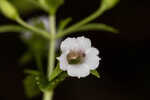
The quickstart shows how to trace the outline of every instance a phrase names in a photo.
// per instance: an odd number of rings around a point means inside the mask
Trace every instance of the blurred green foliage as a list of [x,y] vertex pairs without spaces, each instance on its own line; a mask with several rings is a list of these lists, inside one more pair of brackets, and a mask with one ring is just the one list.
[[15,6],[22,15],[29,13],[35,10],[39,10],[39,8],[36,4],[31,1],[33,0],[7,0],[9,1]]
[[[43,61],[41,61],[48,51],[47,52],[48,48],[48,41],[46,40],[42,37],[38,35],[31,32],[31,31],[27,31],[23,33],[22,32],[21,38],[26,45],[27,45],[28,49],[23,55],[20,60],[21,62],[21,64],[25,64],[32,60],[32,58],[34,58],[36,62],[38,67],[42,67],[42,64],[39,63]],[[35,18],[31,20],[31,23],[35,26],[41,29],[45,29],[46,31],[46,28],[43,22],[37,18]]]

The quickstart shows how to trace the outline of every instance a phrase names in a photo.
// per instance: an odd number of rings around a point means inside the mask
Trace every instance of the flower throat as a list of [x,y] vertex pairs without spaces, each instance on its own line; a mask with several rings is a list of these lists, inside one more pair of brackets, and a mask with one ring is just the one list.
[[70,51],[70,52],[67,56],[67,60],[69,64],[79,64],[83,63],[85,57],[85,53],[84,53],[81,51]]

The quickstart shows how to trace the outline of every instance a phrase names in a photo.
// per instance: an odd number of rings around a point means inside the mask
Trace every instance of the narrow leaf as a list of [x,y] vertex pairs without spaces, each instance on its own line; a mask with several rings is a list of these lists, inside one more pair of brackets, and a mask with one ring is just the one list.
[[105,11],[110,9],[114,7],[120,0],[102,0],[102,2],[100,4],[99,8],[93,13],[84,19],[71,26],[65,30],[59,33],[59,35],[58,33],[56,37],[59,38],[63,37],[63,36],[71,34],[72,32],[76,32],[76,30],[82,26],[83,26],[92,21],[103,14]]
[[58,30],[61,31],[72,21],[72,18],[68,17],[70,18],[65,18],[67,19],[63,20],[60,22]]
[[7,32],[22,32],[26,30],[23,28],[23,27],[15,25],[2,25],[4,26],[0,26],[0,33]]
[[91,70],[91,74],[97,77],[98,78],[100,78],[100,74],[96,71],[98,70]]
[[120,32],[116,29],[112,27],[105,24],[96,23],[92,23],[90,24],[85,25],[81,27],[80,27],[74,31],[90,31],[90,30],[94,31],[98,30],[99,31],[106,31],[114,33],[116,33],[116,34]]

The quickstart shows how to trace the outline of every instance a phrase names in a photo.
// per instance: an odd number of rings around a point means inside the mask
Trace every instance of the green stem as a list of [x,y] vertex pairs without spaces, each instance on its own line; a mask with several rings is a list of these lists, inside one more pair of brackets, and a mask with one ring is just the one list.
[[61,32],[58,34],[57,34],[56,38],[59,38],[69,34],[78,28],[82,26],[95,19],[101,15],[102,15],[102,14],[104,11],[100,6],[99,9],[98,9],[93,13],[84,19],[75,24],[71,26],[65,30]]
[[53,91],[47,91],[45,92],[44,92],[43,96],[43,100],[52,100],[53,98]]
[[[48,61],[48,65],[47,74],[48,80],[50,80],[51,72],[52,74],[55,64],[55,47],[56,37],[55,39],[56,31],[56,20],[54,15],[52,16],[50,16],[49,19],[50,26],[51,40],[49,40],[49,50]],[[53,94],[53,90],[49,90],[49,91],[44,92],[43,99],[44,100],[52,100]]]
[[38,34],[48,39],[50,39],[51,38],[48,32],[45,31],[37,28],[28,24],[21,19],[22,18],[17,18],[17,22],[24,27],[36,33],[37,34]]
[[52,74],[55,64],[55,44],[56,40],[55,39],[56,31],[56,27],[55,16],[50,16],[49,20],[50,22],[49,21],[50,25],[50,30],[52,38],[51,39],[49,45],[50,43],[49,48],[50,46],[49,51],[48,67],[48,78],[50,81],[51,72]]

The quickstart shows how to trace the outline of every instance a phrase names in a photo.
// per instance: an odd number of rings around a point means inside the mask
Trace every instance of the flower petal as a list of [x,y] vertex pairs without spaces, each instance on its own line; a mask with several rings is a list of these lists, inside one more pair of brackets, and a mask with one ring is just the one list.
[[80,64],[82,65],[71,65],[69,66],[67,71],[69,76],[81,78],[81,77],[85,77],[89,75],[90,74],[90,70],[89,67],[84,64]]
[[83,48],[85,50],[91,47],[91,40],[87,38],[86,39],[83,35],[82,37],[78,37],[77,40],[80,47],[81,48]]
[[86,55],[85,62],[86,65],[92,70],[96,69],[99,65],[99,61],[102,59],[95,55]]
[[78,47],[78,44],[76,38],[68,38],[64,40],[61,44],[61,51],[64,52],[68,50],[74,49]]
[[89,54],[87,53],[94,55],[99,55],[99,50],[97,48],[91,47],[93,48],[90,48],[86,50],[86,54]]
[[63,52],[61,56],[57,58],[59,60],[60,64],[60,69],[63,69],[61,70],[66,71],[69,65],[66,58],[67,54],[67,52],[64,53]]

